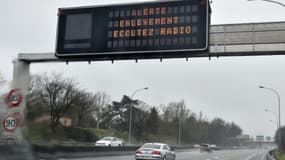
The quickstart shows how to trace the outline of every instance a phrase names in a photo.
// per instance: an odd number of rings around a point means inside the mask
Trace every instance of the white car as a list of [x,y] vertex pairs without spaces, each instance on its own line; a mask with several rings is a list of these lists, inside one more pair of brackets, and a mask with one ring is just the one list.
[[170,147],[166,144],[160,143],[145,143],[136,151],[135,158],[137,160],[175,160],[176,155],[175,154],[174,149]]
[[105,137],[101,139],[97,141],[96,140],[95,146],[102,146],[115,147],[113,146],[119,147],[124,146],[124,141],[121,139],[114,137]]
[[201,144],[200,147],[200,152],[212,152],[212,147],[211,149],[210,144]]

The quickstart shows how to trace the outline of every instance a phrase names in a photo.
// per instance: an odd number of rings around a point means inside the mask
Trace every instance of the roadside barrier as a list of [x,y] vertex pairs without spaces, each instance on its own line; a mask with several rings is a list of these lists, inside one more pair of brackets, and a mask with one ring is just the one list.
[[266,160],[276,160],[272,155],[275,150],[273,150],[269,151],[266,155]]

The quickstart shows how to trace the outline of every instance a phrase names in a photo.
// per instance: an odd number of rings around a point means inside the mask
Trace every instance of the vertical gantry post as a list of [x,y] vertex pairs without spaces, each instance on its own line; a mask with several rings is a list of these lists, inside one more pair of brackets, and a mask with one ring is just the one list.
[[17,121],[17,125],[16,129],[12,132],[9,132],[8,135],[13,136],[19,144],[24,142],[23,136],[23,132],[25,128],[24,124],[26,107],[26,99],[29,91],[30,75],[30,65],[29,63],[24,61],[14,60],[13,63],[14,70],[13,71],[13,79],[11,87],[11,90],[19,90],[20,93],[22,98],[21,102],[17,105],[12,107],[10,106],[9,105],[7,111],[9,115],[17,116],[16,117]]

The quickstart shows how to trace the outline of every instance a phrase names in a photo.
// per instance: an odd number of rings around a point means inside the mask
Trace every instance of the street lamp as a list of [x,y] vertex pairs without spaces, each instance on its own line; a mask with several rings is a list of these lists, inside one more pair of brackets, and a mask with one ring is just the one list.
[[271,113],[275,116],[277,124],[278,127],[279,125],[278,121],[278,117],[277,113],[271,110],[267,109],[266,109],[263,111]]
[[271,120],[269,121],[273,123],[276,122],[277,126],[277,131],[279,127],[278,118],[278,117],[277,113],[271,110],[267,109],[266,109],[263,111],[271,113],[275,116],[276,120],[276,121]]
[[273,120],[269,120],[269,122],[273,123],[275,126],[276,124],[275,123],[277,123],[277,128],[278,130],[278,123],[277,122]]
[[281,123],[281,119],[280,116],[281,118],[280,105],[280,95],[277,91],[277,90],[270,88],[262,86],[259,86],[259,88],[269,90],[275,93],[277,97],[278,101],[278,126],[280,129]]
[[[130,145],[131,143],[131,139],[132,125],[132,106],[130,102],[129,106],[130,108],[130,113],[129,118],[130,116],[129,121],[129,130],[128,141]],[[130,99],[131,97],[131,101],[133,98],[136,93],[144,90],[148,90],[150,88],[146,87],[144,88],[143,88],[136,90],[132,93]]]
[[[283,7],[285,7],[285,4],[281,2],[273,0],[262,0],[260,1],[264,1],[272,3],[279,5]],[[247,0],[250,1],[257,1],[255,0]]]
[[[278,101],[278,129],[280,129],[279,134],[280,139],[279,140],[280,145],[281,143],[282,136],[281,131],[281,119],[280,104],[280,95],[277,90],[273,89],[274,88],[270,88],[263,86],[259,86],[259,88],[269,90],[276,94]],[[269,111],[268,109],[267,111]],[[273,113],[275,113],[274,111]]]

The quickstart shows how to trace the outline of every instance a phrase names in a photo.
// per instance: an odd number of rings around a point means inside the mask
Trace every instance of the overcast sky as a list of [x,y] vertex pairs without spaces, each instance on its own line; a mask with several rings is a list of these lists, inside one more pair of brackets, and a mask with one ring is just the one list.
[[[134,97],[140,99],[153,106],[183,99],[186,101],[188,108],[195,112],[202,112],[210,119],[220,117],[228,121],[233,121],[240,125],[245,133],[253,135],[273,135],[277,124],[269,123],[270,119],[276,121],[274,116],[263,111],[267,108],[277,112],[277,100],[275,95],[269,91],[257,88],[258,84],[274,88],[280,92],[281,98],[281,105],[283,112],[285,105],[285,56],[266,56],[262,57],[231,57],[208,60],[207,58],[198,58],[187,62],[183,59],[166,59],[162,63],[157,60],[145,60],[138,63],[132,61],[106,62],[94,62],[90,65],[86,62],[71,63],[67,65],[62,63],[31,64],[31,74],[40,74],[46,72],[58,72],[75,79],[79,82],[81,87],[89,91],[105,91],[115,100],[119,100],[125,94],[130,95],[134,90],[148,86],[151,89],[137,93]],[[134,2],[135,0],[24,0],[0,0],[0,61],[1,65],[0,72],[6,80],[11,80],[13,71],[12,60],[16,58],[18,53],[31,53],[54,52],[55,48],[57,13],[57,8],[62,7]],[[285,8],[277,5],[261,1],[249,2],[245,0],[213,0],[212,6],[212,24],[219,24],[253,22],[285,21]],[[285,113],[282,119],[285,123]]]

